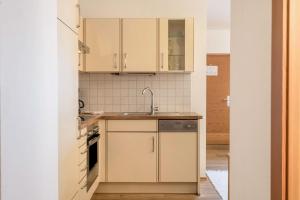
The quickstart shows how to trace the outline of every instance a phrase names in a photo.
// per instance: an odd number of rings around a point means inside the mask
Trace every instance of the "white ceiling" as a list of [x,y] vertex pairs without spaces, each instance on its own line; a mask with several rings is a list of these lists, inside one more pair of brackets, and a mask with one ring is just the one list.
[[230,5],[231,0],[207,0],[208,4],[208,14],[207,18],[208,22],[207,27],[208,25],[208,29],[229,29],[230,27],[230,11],[231,3]]

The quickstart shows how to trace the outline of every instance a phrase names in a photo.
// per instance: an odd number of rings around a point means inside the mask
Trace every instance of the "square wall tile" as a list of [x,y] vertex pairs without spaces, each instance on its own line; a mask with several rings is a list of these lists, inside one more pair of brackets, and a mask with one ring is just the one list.
[[146,87],[150,87],[154,94],[154,100],[155,106],[158,106],[160,112],[189,112],[191,108],[191,74],[170,74],[144,75],[119,75],[88,73],[79,73],[79,93],[80,99],[84,100],[86,105],[84,109],[86,111],[124,112],[146,112],[150,111],[151,97],[149,91],[142,95],[142,90]]

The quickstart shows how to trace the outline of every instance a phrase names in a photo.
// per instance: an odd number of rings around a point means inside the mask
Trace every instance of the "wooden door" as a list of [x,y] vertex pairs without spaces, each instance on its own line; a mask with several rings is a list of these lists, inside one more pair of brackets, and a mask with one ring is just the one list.
[[157,156],[156,133],[138,132],[108,132],[107,136],[108,144],[107,150],[108,155],[107,160],[108,163],[107,168],[107,176],[108,182],[156,182],[157,164],[156,160]]
[[120,19],[86,19],[85,26],[85,44],[89,47],[90,51],[86,54],[85,67],[86,72],[118,72],[120,68]]
[[123,19],[122,39],[123,47],[123,55],[122,59],[123,63],[123,72],[153,72],[157,71],[158,59],[157,60],[158,44],[157,19]]
[[59,112],[58,118],[59,126],[59,152],[60,162],[59,160],[60,168],[60,199],[72,199],[76,193],[78,188],[79,173],[78,170],[78,145],[77,141],[78,131],[78,124],[77,120],[78,112],[78,77],[77,60],[78,58],[76,54],[78,50],[78,36],[66,26],[62,22],[58,21],[58,70],[59,68],[58,79],[59,96],[58,100]]
[[207,56],[207,65],[213,67],[217,68],[217,74],[212,73],[212,75],[207,76],[207,144],[229,144],[229,106],[230,100],[229,83],[230,61],[230,55],[222,54],[211,54]]
[[288,76],[288,136],[287,134],[288,140],[288,165],[287,163],[288,169],[287,179],[288,191],[288,200],[300,200],[300,56],[299,58],[300,52],[300,2],[297,0],[290,0],[290,4],[289,39],[289,52],[288,59],[289,59]]
[[198,164],[197,153],[197,133],[189,133],[171,132],[173,133],[165,132],[161,132],[159,135],[159,182],[197,182],[197,168]]

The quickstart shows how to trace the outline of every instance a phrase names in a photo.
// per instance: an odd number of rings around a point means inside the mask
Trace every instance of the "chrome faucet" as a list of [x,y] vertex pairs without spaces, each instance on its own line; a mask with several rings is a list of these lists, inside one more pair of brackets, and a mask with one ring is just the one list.
[[150,92],[151,96],[151,108],[150,115],[154,115],[157,110],[158,112],[158,107],[155,107],[154,104],[154,95],[152,90],[148,87],[147,87],[143,89],[142,94],[143,96],[145,92],[148,91]]

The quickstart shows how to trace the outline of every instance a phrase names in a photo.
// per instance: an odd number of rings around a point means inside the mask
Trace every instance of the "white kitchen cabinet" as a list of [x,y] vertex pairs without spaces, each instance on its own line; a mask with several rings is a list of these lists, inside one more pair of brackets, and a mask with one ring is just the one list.
[[108,146],[107,149],[108,153],[107,156],[107,174],[108,182],[157,182],[157,143],[157,133],[145,132],[108,132],[107,135]]
[[80,9],[79,0],[59,0],[58,3],[58,18],[65,24],[70,27],[73,31],[78,32],[78,28],[80,27]]
[[161,18],[159,21],[159,72],[194,72],[194,22],[193,18],[179,19],[173,19]]
[[87,180],[87,152],[86,154],[87,146],[87,128],[85,128],[80,130],[80,135],[77,139],[78,143],[77,148],[77,167],[78,165],[77,172],[79,175],[78,174],[77,187],[77,196],[78,200],[87,200],[87,184],[86,186]]
[[77,64],[78,60],[77,53],[77,36],[69,27],[65,26],[62,22],[58,21],[58,71],[59,69],[58,78],[59,88],[58,86],[59,96],[58,100],[59,112],[58,118],[59,122],[59,158],[60,190],[60,200],[69,200],[73,198],[77,192],[78,184],[78,145],[77,141],[78,131],[77,117],[78,113],[78,77]]
[[85,71],[90,72],[119,72],[120,68],[120,19],[85,19],[85,44],[89,47],[90,51],[86,54],[85,67]]
[[80,18],[80,26],[78,34],[78,48],[79,46],[78,53],[78,70],[82,72],[86,71],[85,70],[85,60],[84,62],[85,57],[84,54],[86,53],[84,47],[85,47],[84,42],[84,22],[83,18]]
[[197,168],[198,164],[197,153],[198,149],[197,142],[197,133],[191,132],[160,132],[159,135],[159,182],[197,182]]
[[122,28],[122,66],[123,66],[122,70],[125,72],[157,72],[157,54],[158,42],[157,23],[157,19],[123,19]]

